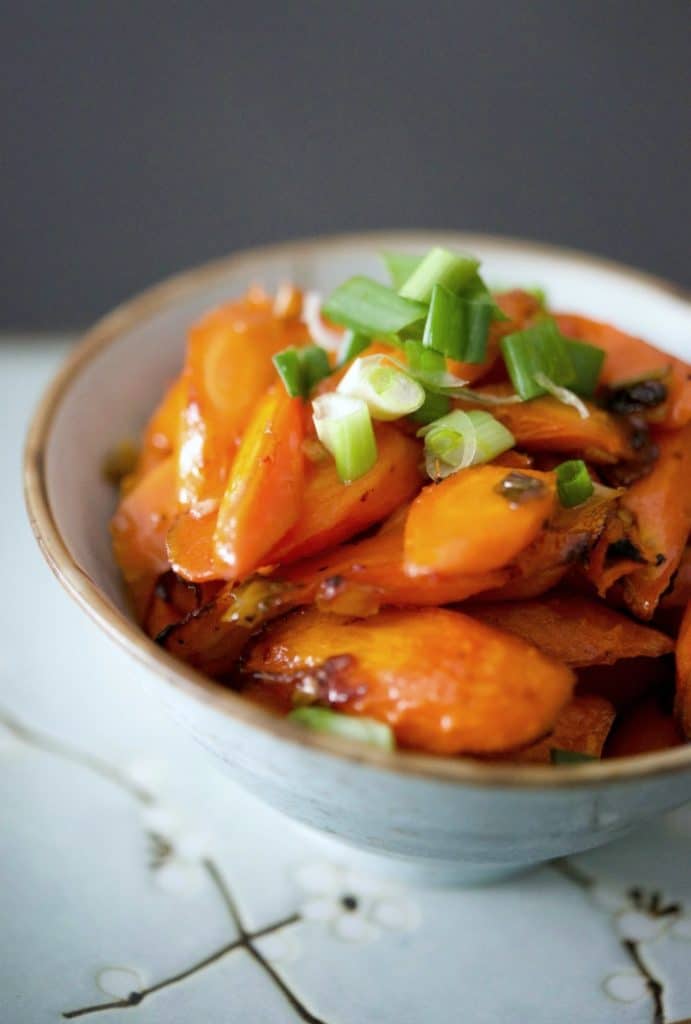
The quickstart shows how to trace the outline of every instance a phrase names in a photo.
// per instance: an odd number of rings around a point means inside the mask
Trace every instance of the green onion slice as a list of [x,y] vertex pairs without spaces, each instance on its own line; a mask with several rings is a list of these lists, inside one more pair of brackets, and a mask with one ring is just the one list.
[[313,345],[298,350],[303,376],[304,393],[308,395],[314,386],[331,373],[331,369],[326,351],[321,347]]
[[454,293],[438,283],[434,287],[423,337],[423,345],[453,359],[470,363],[480,363],[486,358],[489,327],[493,316],[493,304],[490,298],[468,298]]
[[318,345],[328,351],[338,352],[342,343],[342,332],[331,329],[322,319],[322,303],[321,296],[316,292],[306,292],[303,299],[302,318],[308,329],[311,338]]
[[397,291],[402,287],[419,265],[422,259],[420,255],[416,254],[389,252],[381,253],[382,258],[390,277],[392,286]]
[[594,486],[585,463],[581,460],[569,460],[557,466],[556,471],[558,495],[561,503],[564,507],[570,508],[581,504],[594,494]]
[[588,397],[592,396],[596,390],[600,374],[606,355],[604,350],[591,344],[565,339],[568,354],[576,376],[570,385],[572,390],[578,394]]
[[370,343],[370,338],[365,335],[356,332],[352,330],[348,330],[344,335],[340,349],[338,363],[339,367],[349,362],[361,353]]
[[296,347],[291,347],[275,354],[272,358],[273,363],[289,396],[294,397],[303,397],[303,379],[301,362]]
[[584,419],[589,417],[590,413],[587,407],[580,397],[569,389],[556,384],[544,373],[539,372],[534,375],[535,382],[548,393],[559,401],[576,409],[580,417]]
[[425,399],[422,405],[410,415],[410,419],[414,422],[421,425],[427,425],[449,413],[451,409],[451,399],[447,396],[425,390]]
[[272,359],[287,392],[292,397],[307,397],[314,386],[331,372],[327,354],[320,346],[313,345],[298,349],[291,347],[275,354]]
[[373,419],[386,421],[396,419],[414,412],[423,405],[425,398],[424,387],[401,369],[390,359],[381,353],[369,356],[356,358],[338,385],[337,393],[364,400]]
[[349,483],[368,472],[375,464],[377,456],[376,442],[368,407],[362,399],[333,392],[318,397],[312,401],[313,419],[318,438],[335,459],[337,471],[343,483]]
[[365,277],[353,277],[334,291],[322,309],[324,314],[332,321],[369,336],[392,336],[424,320],[427,313],[426,305],[401,296],[384,285]]
[[562,337],[553,320],[544,319],[521,331],[506,335],[501,342],[501,348],[509,375],[517,393],[525,400],[545,394],[547,389],[536,381],[536,374],[541,374],[556,386],[569,386],[575,378],[575,372],[569,356],[565,338]]
[[417,431],[418,435],[425,438],[425,464],[428,475],[433,479],[442,479],[462,469],[490,461],[515,444],[515,439],[506,427],[485,411],[474,410],[467,413],[455,410]]
[[479,266],[479,261],[469,256],[456,254],[439,247],[430,250],[400,288],[399,293],[402,297],[425,303],[429,303],[435,285],[441,285],[453,292],[458,292],[474,278]]
[[395,749],[395,740],[391,728],[386,724],[370,718],[352,716],[318,707],[299,707],[290,712],[288,718],[314,731],[323,732],[375,746],[388,751]]
[[555,748],[550,748],[550,759],[552,764],[569,764],[588,763],[600,760],[591,755],[585,753]]

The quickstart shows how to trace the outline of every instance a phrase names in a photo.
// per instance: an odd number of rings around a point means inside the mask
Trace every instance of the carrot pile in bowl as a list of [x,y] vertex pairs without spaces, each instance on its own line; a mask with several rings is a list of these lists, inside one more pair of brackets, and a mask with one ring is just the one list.
[[423,256],[387,254],[390,286],[359,276],[347,281],[325,300],[286,284],[272,297],[257,289],[206,314],[190,331],[185,364],[146,426],[134,463],[122,478],[120,501],[111,525],[114,548],[138,620],[150,636],[178,658],[304,726],[391,748],[516,761],[563,763],[658,750],[691,738],[691,371],[686,364],[613,327],[578,315],[549,311],[539,291],[489,292],[475,259],[436,248]]

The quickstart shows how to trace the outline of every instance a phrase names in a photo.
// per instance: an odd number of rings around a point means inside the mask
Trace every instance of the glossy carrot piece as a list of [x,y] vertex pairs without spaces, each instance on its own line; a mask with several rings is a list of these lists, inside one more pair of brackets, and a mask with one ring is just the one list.
[[157,580],[145,617],[144,627],[149,636],[156,639],[161,633],[199,609],[203,604],[212,599],[221,584],[206,584],[202,586],[184,581],[169,570]]
[[661,433],[658,437],[659,457],[650,474],[633,484],[621,498],[621,506],[631,515],[636,526],[635,542],[647,564],[626,576],[623,581],[623,595],[628,607],[640,618],[647,619],[652,616],[662,595],[668,587],[684,553],[691,527],[691,424],[680,431]]
[[[577,410],[547,395],[521,403],[492,406],[491,411],[514,435],[518,447],[531,451],[552,451],[578,455],[595,464],[610,464],[621,460],[635,461],[641,456],[632,443],[632,431],[624,419],[614,416],[586,401],[589,412],[588,418],[581,418]],[[512,393],[512,385],[500,383],[476,389],[479,394],[503,395]],[[460,399],[457,404],[463,408],[473,408],[473,403]]]
[[676,655],[676,681],[675,712],[678,723],[687,739],[691,739],[691,602],[686,607],[677,638]]
[[442,609],[388,610],[364,621],[326,615],[314,610],[302,610],[272,624],[248,647],[243,670],[297,694],[308,692],[312,699],[350,714],[367,716],[390,724],[400,745],[440,754],[497,753],[528,744],[548,732],[571,695],[573,680],[571,671],[518,638],[501,632],[459,613]]
[[271,357],[286,346],[303,344],[308,340],[307,329],[299,321],[275,316],[272,302],[262,293],[253,291],[244,299],[221,306],[202,318],[190,331],[184,376],[187,384],[187,403],[183,412],[178,465],[178,495],[181,506],[190,506],[207,499],[220,500],[237,447],[257,403],[277,377]]
[[676,573],[674,577],[672,589],[663,597],[660,603],[660,607],[671,608],[685,607],[691,600],[691,547],[687,546],[683,553]]
[[158,464],[176,452],[180,435],[182,411],[186,402],[187,385],[181,374],[169,387],[145,429],[135,471],[125,484],[128,488],[133,486]]
[[538,647],[545,653],[573,667],[582,667],[592,665],[610,665],[622,658],[641,656],[656,658],[671,652],[674,646],[670,638],[657,630],[642,625],[602,603],[576,594],[548,594],[539,599],[501,603],[487,603],[475,606],[467,612],[482,621],[515,634]]
[[[405,525],[404,542],[405,570],[412,577],[434,572],[444,575],[485,573],[501,568],[510,562],[535,539],[552,513],[555,501],[555,476],[530,470],[512,471],[499,466],[485,465],[462,470],[439,483],[425,487],[411,505]],[[526,495],[520,503],[511,500],[499,492],[506,479],[516,475],[537,482],[536,492]]]
[[129,590],[137,617],[142,622],[157,579],[170,568],[166,548],[166,535],[177,512],[174,458],[170,456],[157,465],[130,491],[123,497],[111,522],[111,533],[115,556]]
[[369,472],[348,485],[341,483],[332,458],[307,465],[302,505],[298,521],[266,555],[266,564],[288,563],[338,544],[387,517],[416,492],[422,480],[420,444],[387,424],[379,424],[376,429],[378,460]]
[[587,755],[594,758],[601,758],[606,741],[615,719],[615,709],[609,701],[597,696],[575,696],[565,707],[558,716],[551,734],[539,742],[513,755],[511,759],[521,763],[551,763],[551,750],[555,749]]
[[684,737],[673,715],[661,709],[659,701],[653,696],[643,700],[620,716],[606,744],[605,757],[611,758],[631,756],[674,748],[684,744]]
[[556,314],[555,318],[563,334],[577,340],[584,340],[605,350],[606,355],[601,374],[602,384],[614,386],[634,380],[663,376],[668,392],[667,399],[659,418],[666,428],[678,428],[691,421],[691,367],[680,359],[660,351],[644,341],[628,334],[611,325],[573,314]]

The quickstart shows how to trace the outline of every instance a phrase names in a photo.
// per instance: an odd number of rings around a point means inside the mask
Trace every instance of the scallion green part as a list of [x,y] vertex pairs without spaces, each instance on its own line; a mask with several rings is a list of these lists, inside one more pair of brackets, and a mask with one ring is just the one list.
[[334,291],[323,307],[323,314],[334,323],[343,325],[356,332],[369,336],[393,336],[425,319],[428,307],[423,303],[403,297],[384,285],[365,277],[353,277]]
[[393,733],[390,727],[386,724],[370,718],[353,716],[314,706],[296,708],[288,714],[289,719],[315,731],[322,732],[378,747],[384,750],[394,750],[396,745]]
[[390,277],[392,287],[398,291],[405,283],[416,269],[422,260],[421,256],[417,254],[390,252],[385,252],[381,254],[382,258]]
[[324,349],[316,345],[311,345],[298,350],[303,376],[304,395],[308,395],[317,383],[330,374],[331,370],[327,354]]
[[515,439],[509,430],[490,414],[482,410],[466,412],[455,410],[417,431],[419,436],[425,437],[425,462],[428,475],[433,479],[442,479],[461,469],[488,462],[515,445]]
[[423,337],[423,346],[459,361],[463,359],[466,337],[465,303],[462,298],[438,282],[432,289],[431,300]]
[[362,399],[332,392],[320,396],[312,401],[313,419],[318,439],[334,457],[338,474],[343,483],[349,483],[368,472],[375,464],[377,457],[377,448],[369,409]]
[[523,330],[506,336],[501,340],[501,349],[508,372],[517,393],[524,399],[530,399],[545,394],[547,389],[537,383],[535,376],[540,373],[558,386],[570,386],[575,376],[575,371],[570,358],[566,340],[559,332],[553,320],[544,319]]
[[571,390],[582,396],[591,397],[597,388],[599,377],[606,354],[604,350],[591,344],[565,339],[568,355],[573,367],[575,376],[570,385]]
[[423,405],[425,398],[424,388],[410,375],[400,368],[399,364],[382,353],[355,359],[338,385],[337,393],[364,400],[373,419],[386,421],[400,418],[414,412]]
[[469,256],[456,254],[438,247],[430,250],[420,262],[399,290],[400,295],[405,298],[425,303],[430,302],[435,285],[441,285],[453,292],[461,291],[473,278],[479,268],[479,261]]
[[298,352],[294,346],[275,354],[272,358],[273,363],[287,392],[290,397],[303,397],[303,383],[302,368]]
[[550,760],[552,764],[569,764],[588,763],[600,760],[592,755],[575,751],[565,750],[557,748],[550,748]]
[[339,353],[339,366],[342,366],[358,356],[370,343],[370,338],[363,334],[358,333],[352,330],[348,330],[344,336],[342,344]]
[[331,372],[327,354],[323,349],[316,345],[312,345],[299,349],[292,347],[288,348],[274,355],[272,360],[288,394],[292,397],[307,397],[314,386]]
[[570,508],[581,504],[594,494],[594,486],[586,465],[582,460],[569,460],[557,466],[556,471],[558,495],[562,506]]
[[422,405],[410,415],[410,419],[415,423],[422,425],[426,425],[448,414],[451,409],[451,402],[450,397],[440,394],[425,390],[425,399]]

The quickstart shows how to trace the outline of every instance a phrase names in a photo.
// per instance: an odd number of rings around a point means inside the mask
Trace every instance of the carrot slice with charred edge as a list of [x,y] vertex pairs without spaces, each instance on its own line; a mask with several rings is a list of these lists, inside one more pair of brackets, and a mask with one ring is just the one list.
[[618,580],[639,568],[645,560],[632,540],[635,530],[631,514],[617,503],[611,510],[599,539],[590,554],[584,572],[586,577],[596,589],[600,597],[604,598],[610,589]]
[[643,700],[624,713],[617,721],[606,744],[604,756],[610,758],[630,756],[668,749],[685,744],[684,738],[673,715],[661,709],[659,701],[653,696]]
[[352,544],[344,545],[305,561],[298,562],[286,569],[277,569],[275,577],[315,589],[315,602],[321,610],[354,614],[361,609],[365,615],[378,610],[379,605],[418,606],[441,605],[460,601],[485,589],[501,586],[511,575],[507,569],[482,574],[449,576],[429,575],[413,579],[405,573],[403,561],[403,544],[404,522],[401,517],[395,524],[387,524],[377,535]]
[[[412,504],[405,524],[404,545],[405,569],[411,577],[434,572],[444,575],[485,573],[505,566],[533,541],[549,518],[554,506],[555,496],[554,476],[530,470],[511,472],[500,466],[484,465],[460,471],[442,481],[424,488]],[[499,492],[504,481],[514,476],[536,484],[534,491],[526,491],[520,503]]]
[[271,356],[287,346],[304,344],[308,339],[307,328],[298,321],[275,317],[272,302],[262,293],[253,291],[244,299],[221,306],[203,317],[190,331],[184,375],[188,390],[186,406],[183,413],[178,468],[179,504],[190,506],[205,499],[221,499],[236,447],[257,403],[270,385],[276,381],[276,373],[271,361]]
[[691,739],[691,603],[687,605],[677,637],[676,656],[676,682],[675,713],[682,730],[687,739]]
[[545,653],[574,667],[602,664],[610,665],[622,658],[640,656],[655,658],[670,653],[674,645],[670,638],[654,629],[642,625],[601,603],[575,594],[554,594],[530,601],[482,604],[467,610],[469,614],[489,624],[516,634],[536,646]]
[[686,546],[674,577],[672,589],[660,600],[660,607],[669,608],[685,607],[691,600],[691,547]]
[[[587,402],[589,416],[582,419],[577,410],[547,395],[522,403],[492,406],[491,413],[506,426],[515,437],[517,445],[528,450],[553,451],[568,453],[579,453],[587,460],[597,464],[609,464],[623,460],[635,462],[640,456],[640,451],[633,447],[631,427],[622,419],[614,416]],[[476,388],[478,394],[508,395],[512,393],[512,385],[500,383],[489,387]],[[464,409],[480,406],[466,399],[459,399],[455,404]]]
[[669,428],[678,428],[691,421],[691,368],[680,359],[660,351],[641,339],[632,336],[611,325],[573,314],[555,314],[555,319],[562,333],[574,339],[587,341],[605,350],[606,356],[600,376],[601,382],[612,387],[632,380],[659,377],[662,372],[668,391],[663,418],[659,421]]
[[307,466],[302,505],[298,521],[266,556],[266,564],[287,563],[310,555],[344,541],[388,516],[417,491],[422,479],[420,467],[421,445],[390,426],[381,423],[376,430],[378,458],[371,470],[348,485],[343,484],[339,479],[334,462],[330,459]]
[[156,583],[144,622],[144,627],[149,636],[154,639],[163,631],[180,622],[213,598],[222,584],[211,583],[202,585],[186,582],[170,571],[160,577]]
[[155,467],[130,491],[121,500],[110,526],[115,556],[129,590],[137,617],[141,622],[149,603],[157,578],[169,569],[166,547],[166,534],[177,511],[174,458],[170,456]]
[[633,517],[642,554],[648,564],[625,577],[623,581],[623,593],[626,604],[640,618],[647,619],[652,616],[662,595],[669,585],[682,557],[691,529],[691,424],[679,432],[659,434],[659,457],[651,473],[631,486],[621,499],[621,504]]
[[144,433],[135,470],[125,481],[125,488],[129,490],[134,486],[158,464],[176,451],[180,434],[182,412],[186,401],[187,386],[182,374],[169,387],[146,427]]
[[390,724],[400,745],[441,754],[502,752],[529,743],[548,732],[571,695],[573,676],[568,668],[548,658],[517,637],[500,632],[460,613],[442,609],[388,610],[368,619],[356,620],[326,615],[314,610],[301,610],[271,625],[248,649],[243,670],[298,693],[307,691],[321,703],[330,704],[347,713],[371,717]]
[[551,734],[539,742],[513,755],[510,759],[522,763],[550,763],[551,759],[550,751],[554,748],[587,755],[599,759],[615,719],[615,709],[609,701],[597,696],[576,696],[566,706],[558,716]]

